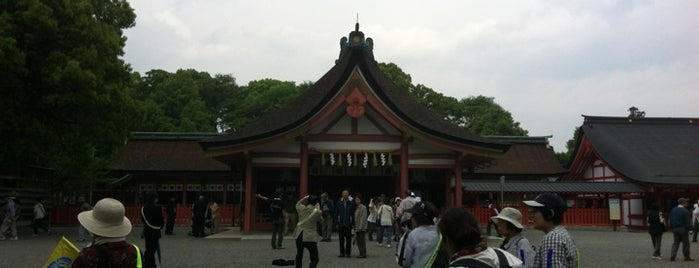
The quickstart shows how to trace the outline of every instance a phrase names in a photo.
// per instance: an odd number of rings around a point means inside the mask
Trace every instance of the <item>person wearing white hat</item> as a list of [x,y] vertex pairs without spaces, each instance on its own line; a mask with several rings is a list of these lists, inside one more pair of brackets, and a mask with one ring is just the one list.
[[120,201],[110,198],[104,198],[96,203],[93,209],[79,213],[77,217],[80,223],[86,229],[92,234],[93,240],[88,246],[81,251],[73,263],[73,268],[111,267],[142,267],[140,250],[134,245],[126,241],[126,236],[132,231],[132,225],[129,219],[125,215],[125,209],[123,205]]
[[504,238],[500,246],[501,249],[505,250],[518,257],[523,262],[523,267],[527,268],[534,267],[534,262],[533,262],[535,253],[530,241],[522,235],[522,231],[525,227],[521,224],[522,220],[522,215],[520,211],[514,208],[506,207],[502,209],[499,215],[491,217],[491,219],[495,224],[498,231]]

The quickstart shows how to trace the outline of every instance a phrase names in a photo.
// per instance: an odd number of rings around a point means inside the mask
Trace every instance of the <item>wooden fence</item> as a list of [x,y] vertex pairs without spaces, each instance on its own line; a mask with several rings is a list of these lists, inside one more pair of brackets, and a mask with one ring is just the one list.
[[[563,223],[564,225],[579,226],[611,226],[612,222],[609,218],[609,209],[605,208],[569,208],[565,213]],[[473,213],[481,225],[486,225],[489,219],[489,215],[488,208],[482,208],[479,207],[475,208],[469,208],[469,211]],[[526,226],[528,225],[528,212],[526,207],[520,207],[518,208],[522,215],[522,224]]]
[[[612,222],[609,219],[609,209],[603,208],[569,208],[564,215],[564,225],[579,226],[612,226]],[[75,205],[57,206],[50,211],[51,217],[51,224],[57,226],[70,226],[78,224],[77,215],[79,211],[79,207]],[[242,218],[240,205],[220,205],[220,224],[223,226],[242,226]],[[176,225],[187,226],[191,224],[191,207],[188,205],[177,205],[177,212]],[[126,215],[134,225],[141,225],[140,206],[126,205]],[[476,207],[478,208],[468,208],[474,215],[481,225],[485,226],[489,218],[487,208]],[[260,214],[253,218],[255,219],[254,229],[262,230],[271,228],[266,214]],[[523,216],[522,223],[527,226],[528,213],[526,207],[520,207],[519,209]],[[163,215],[165,216],[165,208],[163,205]]]

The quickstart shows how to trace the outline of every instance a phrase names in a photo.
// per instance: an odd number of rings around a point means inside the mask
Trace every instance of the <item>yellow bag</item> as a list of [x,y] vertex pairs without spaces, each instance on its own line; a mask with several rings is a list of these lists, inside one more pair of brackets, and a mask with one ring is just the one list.
[[73,262],[79,254],[78,248],[67,239],[63,236],[56,246],[51,254],[47,260],[42,267],[47,268],[58,268],[71,267]]

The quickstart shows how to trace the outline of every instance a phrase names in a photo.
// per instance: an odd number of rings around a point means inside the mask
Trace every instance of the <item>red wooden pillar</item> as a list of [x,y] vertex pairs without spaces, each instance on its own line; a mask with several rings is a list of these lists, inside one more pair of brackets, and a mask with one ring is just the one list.
[[245,173],[245,187],[244,200],[245,204],[244,213],[244,217],[243,232],[248,235],[252,230],[253,220],[253,191],[252,158],[250,154],[246,154]]
[[228,183],[226,182],[223,183],[222,196],[221,205],[226,205],[227,203],[227,191]]
[[457,207],[461,207],[463,203],[462,202],[462,196],[463,192],[462,183],[462,172],[461,163],[457,161],[455,165],[454,176],[454,206]]
[[453,205],[455,201],[454,202],[454,197],[451,185],[451,177],[447,174],[444,179],[444,189],[445,203],[447,207],[449,207]]
[[404,195],[408,189],[408,163],[409,165],[408,156],[408,145],[405,141],[401,143],[400,152],[400,170],[399,191],[398,196]]
[[305,197],[308,193],[308,144],[304,141],[300,143],[300,169],[299,176],[300,174],[299,183],[299,198]]

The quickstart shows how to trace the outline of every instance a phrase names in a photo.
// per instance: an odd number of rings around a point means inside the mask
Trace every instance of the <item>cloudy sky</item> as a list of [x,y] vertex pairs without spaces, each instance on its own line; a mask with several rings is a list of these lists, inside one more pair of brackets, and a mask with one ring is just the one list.
[[215,74],[231,74],[241,86],[251,81],[267,78],[300,82],[317,80],[331,68],[339,53],[339,40],[353,30],[358,14],[361,31],[374,40],[374,54],[377,61],[396,64],[413,77],[413,84],[423,84],[446,95],[458,98],[481,95],[494,97],[531,136],[554,136],[549,140],[556,151],[565,151],[565,142],[572,138],[574,129],[582,123],[582,115],[627,116],[629,107],[636,106],[650,117],[699,117],[699,20],[696,16],[699,1],[524,1],[320,1],[130,0],[137,15],[136,26],[126,31],[125,59],[135,71],[144,72],[152,69],[175,70],[191,68]]

